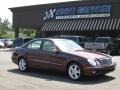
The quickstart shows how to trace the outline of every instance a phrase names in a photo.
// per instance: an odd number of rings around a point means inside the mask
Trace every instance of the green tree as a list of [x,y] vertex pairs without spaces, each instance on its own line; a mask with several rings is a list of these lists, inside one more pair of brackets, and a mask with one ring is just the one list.
[[0,38],[7,38],[12,37],[12,35],[8,33],[12,30],[12,28],[8,20],[9,19],[4,19],[3,21],[0,17]]
[[0,37],[1,39],[3,35],[8,33],[7,32],[8,27],[7,26],[8,22],[6,21],[1,22],[3,21],[0,19]]
[[[11,23],[7,20],[9,19],[4,19],[3,21],[0,17],[0,38],[13,38],[14,36],[14,28],[13,30]],[[35,34],[36,30],[32,29],[26,29],[20,28],[20,36],[25,37],[35,37]]]
[[35,31],[37,30],[31,29],[20,29],[20,32],[23,36],[23,34],[27,37],[34,37],[35,35]]

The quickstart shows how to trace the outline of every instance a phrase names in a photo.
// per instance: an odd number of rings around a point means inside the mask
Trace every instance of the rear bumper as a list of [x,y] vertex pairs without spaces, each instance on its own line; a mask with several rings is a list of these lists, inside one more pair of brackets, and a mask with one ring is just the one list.
[[18,64],[18,58],[12,55],[12,57],[11,58],[13,63]]
[[88,67],[84,69],[84,73],[86,76],[90,76],[99,75],[106,74],[115,70],[116,66],[116,63],[112,63],[114,64],[108,66],[94,67]]

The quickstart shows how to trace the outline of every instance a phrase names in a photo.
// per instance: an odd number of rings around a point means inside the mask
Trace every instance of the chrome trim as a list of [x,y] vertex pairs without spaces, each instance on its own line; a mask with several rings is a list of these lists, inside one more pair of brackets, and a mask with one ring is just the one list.
[[106,57],[104,58],[100,58],[99,61],[101,65],[111,65],[113,63],[111,58],[110,57]]
[[52,64],[60,66],[64,66],[61,64],[54,63],[43,61],[35,60],[29,59],[31,61],[44,63]]

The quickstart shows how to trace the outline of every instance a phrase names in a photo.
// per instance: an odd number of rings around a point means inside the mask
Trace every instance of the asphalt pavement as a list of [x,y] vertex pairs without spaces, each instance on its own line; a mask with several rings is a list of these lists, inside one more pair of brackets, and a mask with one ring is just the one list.
[[23,72],[25,73],[19,71],[17,65],[13,64],[11,58],[11,56],[12,52],[11,52],[7,49],[1,49],[0,52],[0,90],[120,90],[120,56],[113,56],[113,62],[114,60],[117,64],[117,67],[115,71],[104,76],[91,77],[83,79],[84,80],[78,81],[72,81],[67,78],[64,74],[54,72],[50,72],[41,70],[31,70],[27,72]]

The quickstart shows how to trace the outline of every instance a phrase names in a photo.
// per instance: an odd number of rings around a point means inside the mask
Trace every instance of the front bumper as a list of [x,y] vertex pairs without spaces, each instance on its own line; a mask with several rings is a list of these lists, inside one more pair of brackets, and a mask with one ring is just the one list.
[[113,64],[105,66],[95,67],[90,67],[84,68],[84,75],[89,76],[99,75],[106,74],[115,70],[116,66],[116,63],[113,63]]

